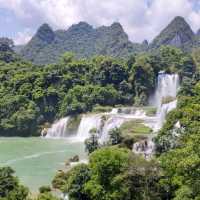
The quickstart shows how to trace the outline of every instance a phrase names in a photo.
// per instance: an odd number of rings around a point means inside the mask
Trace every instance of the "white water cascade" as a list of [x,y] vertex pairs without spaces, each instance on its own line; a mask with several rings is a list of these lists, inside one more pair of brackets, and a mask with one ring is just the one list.
[[[145,113],[142,109],[133,107],[128,107],[126,108],[113,108],[111,112],[107,113],[91,114],[85,114],[81,116],[81,120],[77,127],[76,134],[72,137],[70,139],[74,139],[77,141],[83,141],[90,136],[90,132],[92,129],[96,129],[96,130],[99,135],[99,139],[100,143],[105,143],[108,139],[108,134],[110,130],[115,128],[119,128],[124,122],[136,119],[140,119],[145,120],[148,125],[148,121],[152,121],[150,117],[147,117]],[[53,124],[52,127],[47,130],[46,138],[51,138],[55,139],[64,138],[71,136],[71,132],[68,127],[70,117],[66,117],[61,119]]]
[[177,100],[173,100],[175,101],[172,101],[168,103],[161,105],[161,106],[157,113],[157,117],[158,121],[157,120],[156,128],[157,130],[161,129],[166,119],[166,115],[172,110],[176,108],[177,102]]
[[[111,112],[107,113],[91,114],[86,114],[82,115],[79,123],[77,123],[75,131],[73,132],[74,136],[69,138],[76,141],[83,141],[90,136],[91,129],[95,129],[98,134],[100,143],[102,144],[108,141],[109,135],[109,130],[120,127],[124,122],[135,120],[141,120],[143,124],[149,127],[153,130],[153,134],[149,135],[147,139],[143,139],[133,145],[133,151],[137,154],[143,154],[147,159],[152,155],[154,151],[154,147],[153,138],[158,130],[163,126],[167,113],[176,107],[177,102],[176,97],[179,86],[179,76],[176,74],[166,74],[162,72],[158,75],[157,87],[154,95],[150,99],[150,104],[156,106],[157,110],[156,115],[152,116],[147,116],[145,111],[143,108],[131,107],[114,108]],[[65,138],[70,137],[72,133],[68,127],[68,124],[70,124],[70,117],[67,117],[55,122],[52,127],[47,130],[46,138]]]
[[46,138],[58,138],[67,137],[67,124],[69,120],[69,117],[65,117],[67,118],[63,118],[57,121],[53,124],[51,128],[48,129],[47,133]]
[[106,120],[103,127],[102,128],[100,138],[100,143],[102,144],[107,141],[108,141],[109,137],[109,131],[115,128],[119,128],[126,120],[127,122],[126,118],[120,117],[120,116],[116,114],[116,115],[111,116],[107,119],[109,120]]
[[176,106],[177,102],[176,97],[179,87],[179,85],[180,83],[178,74],[170,74],[160,73],[158,77],[158,81],[156,91],[155,93],[156,101],[155,101],[157,109],[157,119],[158,117],[157,127],[158,131],[162,127],[165,121],[166,115],[172,110],[176,108]]
[[155,94],[150,99],[150,104],[154,105],[155,106],[159,109],[162,105],[164,100],[167,100],[167,98],[173,100],[177,99],[176,98],[177,93],[179,86],[179,78],[178,74],[165,74],[164,72],[160,72],[158,76],[157,85],[155,92]]
[[[154,130],[154,134],[161,129],[165,121],[166,117],[167,114],[172,110],[176,108],[176,106],[177,102],[176,97],[179,87],[179,78],[178,74],[166,74],[162,72],[160,72],[158,76],[158,78],[156,90],[154,95],[150,100],[150,104],[152,104],[157,107],[156,122],[152,127],[152,124],[145,123],[150,127],[149,125],[151,125],[153,130]],[[137,154],[142,154],[147,158],[151,157],[151,156],[154,152],[155,144],[154,146],[153,137],[156,135],[152,136],[152,134],[148,139],[144,140],[138,142],[133,145],[133,151]]]
[[97,114],[95,116],[95,114],[93,115],[83,115],[83,116],[80,123],[77,133],[77,138],[82,141],[84,141],[87,137],[88,139],[90,135],[90,131],[93,129],[99,130],[101,123],[101,116]]

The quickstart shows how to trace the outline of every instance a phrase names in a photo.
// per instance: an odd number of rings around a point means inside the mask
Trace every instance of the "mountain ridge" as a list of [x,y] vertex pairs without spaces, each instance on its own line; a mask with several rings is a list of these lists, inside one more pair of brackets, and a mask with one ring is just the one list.
[[153,48],[157,48],[161,46],[162,45],[169,45],[174,46],[178,48],[182,48],[186,43],[191,42],[194,40],[195,35],[190,26],[185,20],[183,17],[177,16],[168,24],[166,28],[164,28],[158,36],[152,41],[151,46]]
[[123,27],[119,22],[115,22],[109,26],[102,26],[95,28],[91,25],[86,22],[81,21],[77,24],[74,24],[66,30],[59,30],[53,31],[53,29],[46,23],[39,27],[36,33],[28,43],[28,44],[21,48],[20,54],[26,59],[31,61],[37,64],[42,64],[55,63],[63,53],[68,52],[66,51],[72,52],[79,58],[86,58],[91,57],[97,55],[104,55],[116,57],[127,57],[131,55],[131,54],[144,52],[151,51],[158,48],[163,45],[169,45],[177,47],[190,52],[193,47],[200,47],[199,34],[195,34],[192,30],[190,26],[183,17],[177,16],[164,29],[155,37],[150,44],[146,39],[141,43],[134,43],[130,41],[128,36]]

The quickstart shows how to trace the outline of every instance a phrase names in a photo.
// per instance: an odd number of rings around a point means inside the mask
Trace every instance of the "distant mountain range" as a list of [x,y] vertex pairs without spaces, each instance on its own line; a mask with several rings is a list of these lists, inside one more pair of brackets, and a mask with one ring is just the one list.
[[55,63],[63,53],[68,52],[66,51],[74,52],[76,56],[81,58],[86,57],[90,57],[96,55],[108,55],[116,57],[128,57],[130,54],[144,52],[151,50],[156,49],[163,45],[171,45],[182,49],[186,51],[191,51],[193,48],[200,47],[200,30],[195,34],[190,27],[190,25],[186,22],[184,18],[178,16],[174,18],[170,24],[149,44],[145,39],[143,43],[133,43],[129,40],[128,36],[123,29],[120,23],[114,23],[110,26],[102,26],[98,28],[94,28],[90,25],[85,22],[81,22],[75,25],[73,25],[67,30],[61,30],[53,31],[51,27],[47,24],[43,24],[38,30],[31,40],[26,45],[16,49],[16,51],[26,59],[31,61],[37,64]]

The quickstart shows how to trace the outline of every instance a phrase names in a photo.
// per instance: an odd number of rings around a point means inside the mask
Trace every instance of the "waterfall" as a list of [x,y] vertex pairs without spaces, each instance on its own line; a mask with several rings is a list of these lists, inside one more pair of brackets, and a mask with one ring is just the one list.
[[70,139],[74,139],[77,141],[83,141],[90,136],[90,130],[95,129],[98,134],[100,143],[105,143],[108,139],[109,134],[108,136],[109,131],[115,128],[119,128],[123,123],[127,121],[140,119],[145,121],[148,123],[152,124],[152,118],[146,116],[145,111],[144,111],[140,108],[133,107],[131,108],[121,108],[121,110],[119,114],[118,109],[114,108],[110,113],[88,114],[86,114],[82,115],[81,120],[76,130],[72,132],[70,128],[70,122],[72,118],[73,117],[68,117],[61,119],[53,124],[51,128],[47,129],[47,133],[46,138],[66,138],[72,135],[76,136]]
[[179,86],[179,75],[177,74],[166,74],[162,72],[160,72],[158,76],[157,85],[155,93],[153,97],[153,105],[157,107],[159,109],[160,106],[162,106],[163,100],[166,98],[170,99],[175,100]]
[[175,101],[172,101],[166,104],[163,104],[159,109],[157,113],[157,120],[158,118],[157,125],[157,130],[161,129],[165,121],[166,117],[166,116],[171,110],[175,109],[177,104],[177,100],[173,100]]
[[66,137],[67,135],[67,124],[69,120],[69,117],[65,117],[67,118],[63,118],[53,124],[52,127],[47,130],[47,133],[46,138],[59,138]]
[[102,144],[107,141],[108,141],[109,137],[108,132],[109,134],[109,131],[115,128],[119,128],[126,120],[127,122],[127,119],[122,117],[116,116],[112,116],[108,118],[105,122],[102,128],[100,135],[100,143]]
[[98,131],[100,127],[101,123],[101,116],[96,114],[92,115],[83,115],[83,116],[80,123],[77,133],[78,140],[79,139],[84,141],[84,139],[88,138],[90,136],[90,132],[92,129],[96,129]]
[[[179,87],[179,78],[178,74],[165,74],[164,72],[160,72],[158,76],[157,85],[155,92],[155,94],[150,99],[150,104],[155,106],[157,107],[156,122],[154,125],[150,122],[144,124],[148,125],[153,128],[154,132],[156,132],[161,129],[165,121],[166,117],[167,114],[172,110],[176,108],[176,106],[177,102],[176,97]],[[151,136],[146,139],[135,143],[133,146],[133,151],[137,154],[143,154],[147,159],[151,157],[151,156],[154,152],[154,146],[153,137]]]
[[157,128],[160,129],[163,125],[164,124],[167,113],[176,108],[176,106],[177,102],[176,97],[179,87],[179,78],[178,74],[170,74],[160,73],[158,77],[158,81],[156,90],[155,94],[156,100],[155,102],[157,107],[157,116],[158,120],[157,124]]
[[117,114],[118,112],[118,108],[113,108],[111,112],[109,113],[113,114]]
[[[153,129],[154,134],[148,135],[145,140],[144,138],[133,145],[133,150],[135,153],[142,154],[148,159],[154,152],[154,147],[153,138],[158,130],[162,127],[166,117],[167,113],[176,107],[177,102],[176,98],[177,92],[179,88],[179,76],[176,74],[166,74],[162,72],[158,74],[157,86],[154,94],[151,99],[151,103],[157,107],[157,112],[155,116],[148,116],[142,108],[133,107],[115,108],[114,107],[110,113],[88,114],[81,115],[81,121],[77,124],[75,129],[73,129],[73,134],[77,135],[74,139],[79,141],[83,141],[90,136],[90,131],[95,128],[97,133],[98,133],[99,141],[102,144],[108,141],[109,135],[109,131],[115,128],[118,128],[125,122],[138,119],[142,121],[142,123]],[[47,138],[59,138],[68,137],[72,134],[72,130],[70,128],[70,122],[72,118],[66,117],[54,123],[51,128],[47,129]]]

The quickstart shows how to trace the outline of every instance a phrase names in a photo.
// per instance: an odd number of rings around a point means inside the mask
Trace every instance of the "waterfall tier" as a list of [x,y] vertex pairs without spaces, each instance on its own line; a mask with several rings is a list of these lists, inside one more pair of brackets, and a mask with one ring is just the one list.
[[[131,107],[127,108],[123,107],[125,108],[115,108],[109,113],[89,114],[85,114],[81,116],[81,119],[73,136],[74,139],[79,141],[83,141],[89,137],[91,131],[96,131],[98,134],[100,143],[105,143],[108,139],[109,134],[108,136],[109,131],[115,128],[119,128],[124,122],[135,120],[140,120],[146,125],[152,128],[153,129],[156,122],[156,117],[151,117],[146,115],[145,111],[141,109],[143,108]],[[71,119],[70,117],[66,117],[54,123],[51,128],[48,129],[47,132],[46,138],[67,138],[72,135],[70,130],[68,126],[69,126]]]
[[155,106],[159,109],[168,97],[168,101],[177,99],[176,98],[177,92],[178,92],[179,84],[179,75],[177,74],[166,74],[162,72],[158,74],[158,76],[156,89],[154,94],[150,99],[150,104],[154,105]]
[[175,101],[172,101],[168,103],[162,105],[159,109],[157,113],[157,118],[158,120],[156,129],[158,130],[161,129],[166,119],[166,115],[171,111],[176,108],[177,102],[177,100],[173,100]]
[[46,138],[58,138],[67,137],[67,126],[69,119],[69,117],[65,117],[67,118],[63,118],[58,121],[55,122],[52,126],[52,127],[47,130],[47,133]]
[[101,115],[97,115],[98,114],[94,115],[83,115],[83,116],[80,123],[77,134],[77,136],[79,140],[83,140],[83,141],[87,138],[89,138],[91,130],[94,129],[98,131],[100,127],[101,123]]
[[[154,94],[150,99],[150,104],[156,106],[157,110],[157,112],[156,117],[157,121],[154,125],[150,123],[145,125],[151,126],[155,133],[159,131],[162,127],[165,121],[166,117],[167,114],[172,110],[176,108],[177,101],[176,98],[179,87],[179,78],[178,74],[166,74],[162,72],[160,72],[158,76],[157,84],[156,89]],[[134,144],[133,147],[133,151],[137,154],[142,154],[147,158],[151,157],[154,151],[154,145],[153,138],[151,135],[147,140],[143,140]]]

